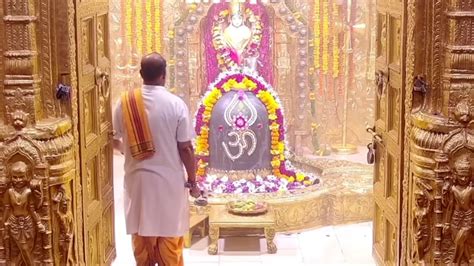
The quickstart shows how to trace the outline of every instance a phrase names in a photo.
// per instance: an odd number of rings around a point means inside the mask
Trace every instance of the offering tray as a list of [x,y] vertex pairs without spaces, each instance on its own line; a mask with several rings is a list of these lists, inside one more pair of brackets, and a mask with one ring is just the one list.
[[250,200],[238,200],[234,201],[231,201],[226,204],[226,208],[228,212],[235,215],[248,216],[253,216],[265,214],[268,210],[268,204],[264,202],[257,202]]

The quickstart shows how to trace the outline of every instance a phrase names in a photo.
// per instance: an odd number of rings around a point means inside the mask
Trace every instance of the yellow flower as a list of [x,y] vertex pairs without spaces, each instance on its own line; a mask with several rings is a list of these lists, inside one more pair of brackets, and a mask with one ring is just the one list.
[[238,83],[237,82],[235,79],[229,79],[226,83],[222,85],[222,88],[227,92],[231,90],[236,87]]
[[292,183],[296,180],[295,179],[294,177],[290,177],[289,179],[288,177],[288,182],[291,183]]
[[278,145],[278,151],[281,153],[283,153],[285,148],[285,146],[283,142],[280,142]]
[[206,126],[202,126],[201,129],[200,134],[202,135],[206,134],[204,135],[207,135],[209,131],[209,128]]
[[245,77],[242,82],[245,86],[246,89],[249,90],[253,90],[257,88],[257,84],[251,80],[246,77]]
[[306,186],[312,185],[310,184],[313,183],[309,180],[307,180],[302,183]]
[[229,14],[229,10],[226,9],[226,10],[221,11],[219,15],[222,16],[227,16]]
[[280,160],[276,159],[275,159],[271,161],[271,164],[273,168],[279,168],[281,163]]
[[278,123],[274,122],[270,125],[270,129],[273,130],[278,130],[280,126]]
[[305,175],[301,173],[297,173],[296,175],[296,179],[298,182],[302,182],[305,178]]
[[269,117],[270,120],[276,120],[277,118],[276,114],[272,113],[274,114],[270,114]]

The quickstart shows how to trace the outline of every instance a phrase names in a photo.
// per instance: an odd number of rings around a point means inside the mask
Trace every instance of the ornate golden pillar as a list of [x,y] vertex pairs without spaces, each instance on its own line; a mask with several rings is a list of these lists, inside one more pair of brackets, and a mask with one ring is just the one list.
[[412,70],[416,76],[415,80],[407,81],[413,84],[412,106],[414,111],[411,115],[410,150],[410,172],[408,198],[407,247],[406,261],[410,264],[445,265],[451,264],[466,265],[473,265],[474,246],[472,239],[474,239],[474,177],[473,173],[474,151],[474,54],[474,37],[472,33],[474,29],[474,4],[470,1],[455,0],[451,1],[435,0],[431,1],[408,1],[414,4],[409,12],[414,16],[409,16],[408,26],[410,32],[410,24],[414,34],[407,41],[413,43],[413,58],[409,59]]
[[[68,107],[70,99],[67,85],[70,68],[68,53],[69,44],[68,31],[75,29],[67,23],[68,13],[68,5],[62,1],[40,0],[35,1],[19,0],[5,0],[1,2],[0,13],[3,19],[0,24],[0,50],[3,56],[0,61],[1,100],[0,135],[0,218],[0,265],[68,265],[73,263],[75,235],[73,210],[70,208],[75,200],[71,193],[75,185],[73,181],[76,175],[71,112]],[[56,85],[63,83],[62,104],[56,97]],[[57,35],[51,36],[54,31]]]

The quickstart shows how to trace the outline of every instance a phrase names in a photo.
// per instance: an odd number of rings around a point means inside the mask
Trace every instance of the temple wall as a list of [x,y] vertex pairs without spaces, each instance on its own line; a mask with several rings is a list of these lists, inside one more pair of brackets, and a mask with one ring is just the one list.
[[[346,121],[348,129],[347,139],[351,144],[364,145],[370,140],[365,128],[373,123],[374,102],[373,77],[373,45],[375,38],[371,31],[375,25],[369,13],[373,4],[373,0],[363,0],[353,1],[351,18],[347,20],[347,4],[339,5],[330,0],[308,1],[299,0],[270,4],[268,9],[273,29],[273,51],[274,87],[279,93],[286,111],[287,125],[291,134],[290,146],[297,149],[297,153],[310,153],[320,148],[322,143],[328,146],[342,142],[342,126],[344,118],[344,105],[348,114]],[[206,13],[199,15],[200,20],[192,23],[193,28],[186,39],[186,61],[180,62],[177,57],[176,47],[180,45],[177,40],[177,29],[187,25],[187,20],[193,11],[182,1],[173,0],[161,2],[157,0],[144,2],[128,0],[111,0],[110,14],[113,62],[113,83],[112,98],[114,103],[122,90],[140,85],[138,61],[143,54],[157,49],[165,55],[169,62],[168,85],[172,91],[185,99],[193,112],[204,91],[204,76],[205,60],[202,41],[205,28],[199,26]],[[304,59],[308,62],[304,71],[309,76],[303,84],[294,78],[300,72],[297,52],[302,49],[298,45],[299,39],[290,29],[290,15],[305,26],[308,32],[306,48],[308,52]],[[344,24],[345,19],[353,26],[352,42],[353,53],[347,65]],[[348,84],[348,100],[343,97],[346,84]],[[179,75],[186,77],[186,81],[179,79]],[[280,13],[282,9],[287,9],[288,13]],[[204,13],[209,6],[203,5]]]

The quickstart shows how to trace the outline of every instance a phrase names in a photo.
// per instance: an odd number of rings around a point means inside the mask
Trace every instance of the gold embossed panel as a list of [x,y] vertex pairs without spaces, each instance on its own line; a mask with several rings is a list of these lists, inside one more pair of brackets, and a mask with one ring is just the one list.
[[82,118],[83,118],[85,136],[86,140],[86,144],[92,142],[96,136],[97,132],[96,119],[97,121],[97,114],[95,106],[97,106],[95,91],[94,89],[89,89],[89,91],[85,91],[83,97],[84,101],[83,110],[84,114]]
[[86,182],[87,198],[89,205],[85,206],[90,210],[94,210],[93,209],[98,203],[99,198],[98,183],[98,173],[99,169],[98,164],[98,159],[99,158],[95,157],[93,159],[88,162],[87,161],[86,168]]
[[[388,41],[387,34],[387,24],[386,15],[383,13],[378,13],[377,16],[377,53],[377,58],[384,58],[386,57],[386,53],[387,39]],[[385,60],[383,59],[377,59],[380,60]]]
[[384,233],[385,231],[384,239],[385,237],[384,258],[384,263],[387,265],[396,265],[396,263],[398,259],[398,253],[397,249],[398,245],[398,239],[397,234],[398,236],[398,231],[397,227],[392,224],[389,220],[385,220],[385,226]]
[[100,180],[102,191],[102,195],[104,195],[114,188],[113,187],[112,179],[109,178],[109,173],[113,171],[112,167],[113,163],[112,160],[113,156],[112,151],[112,146],[109,144],[107,145],[101,149],[100,156],[100,163],[102,164],[100,167]]
[[375,165],[376,171],[374,171],[374,194],[384,195],[385,181],[385,171],[386,167],[385,150],[384,146],[380,144],[376,144],[377,153],[376,160]]
[[109,265],[115,256],[114,241],[110,234],[114,231],[113,220],[113,188],[112,165],[111,132],[112,132],[110,94],[110,59],[108,1],[102,0],[85,0],[76,2],[77,35],[78,53],[78,88],[81,170],[83,193],[84,219],[84,248],[86,252],[86,265]]
[[87,242],[89,243],[89,247],[90,248],[86,249],[88,259],[86,264],[89,265],[102,265],[100,258],[100,223],[97,223],[96,225],[89,230],[88,235]]
[[113,208],[115,207],[111,203],[105,210],[102,216],[102,236],[103,238],[102,243],[103,249],[102,263],[110,265],[113,260],[115,256],[115,236],[113,228],[114,228],[114,213]]
[[382,258],[384,257],[384,245],[385,247],[384,230],[385,226],[384,225],[384,218],[383,211],[376,203],[375,205],[374,219],[373,230],[373,238],[374,246],[373,244],[374,254],[376,256]]
[[93,18],[88,17],[81,20],[81,26],[82,42],[81,40],[82,50],[81,52],[82,56],[81,64],[83,67],[83,73],[89,73],[93,67],[94,63],[93,61],[94,57],[94,44],[90,41],[93,40]]
[[389,56],[389,62],[391,66],[395,69],[399,71],[400,70],[401,56],[401,21],[400,17],[393,16],[389,16],[389,33],[390,31],[389,39],[390,47]]
[[[401,105],[403,104],[401,101],[401,92],[399,87],[392,86],[392,84],[400,86],[400,81],[394,81],[388,86],[386,102],[387,104],[387,109],[390,110],[388,114],[387,121],[387,128],[389,135],[391,139],[398,143],[399,141],[399,137],[401,120]],[[393,79],[398,78],[397,76]]]
[[399,256],[398,239],[400,239],[400,228],[398,220],[401,213],[401,192],[399,188],[402,181],[403,172],[401,166],[403,146],[404,124],[402,119],[404,110],[404,64],[403,21],[403,10],[407,7],[397,0],[379,0],[376,7],[378,16],[377,32],[378,38],[376,68],[377,91],[375,131],[374,140],[376,144],[376,154],[374,194],[376,209],[374,231],[374,253],[376,261],[381,265],[395,265],[399,263]]
[[387,200],[388,204],[387,206],[392,209],[393,212],[396,212],[398,207],[398,196],[399,188],[398,190],[399,182],[399,165],[397,157],[387,152],[387,162],[385,182],[385,197]]

